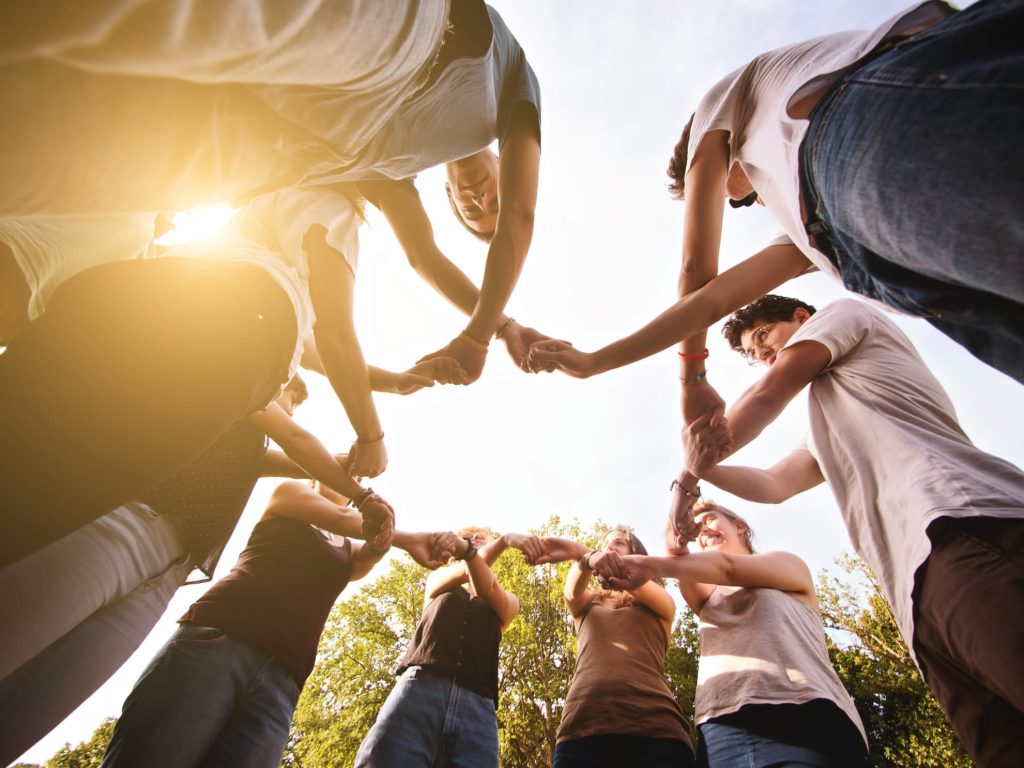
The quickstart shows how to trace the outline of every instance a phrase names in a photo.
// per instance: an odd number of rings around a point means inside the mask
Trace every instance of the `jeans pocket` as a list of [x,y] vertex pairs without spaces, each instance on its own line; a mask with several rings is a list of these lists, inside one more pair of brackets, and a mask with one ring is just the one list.
[[182,625],[171,641],[171,645],[182,647],[189,646],[212,645],[217,644],[227,636],[219,628],[196,625]]

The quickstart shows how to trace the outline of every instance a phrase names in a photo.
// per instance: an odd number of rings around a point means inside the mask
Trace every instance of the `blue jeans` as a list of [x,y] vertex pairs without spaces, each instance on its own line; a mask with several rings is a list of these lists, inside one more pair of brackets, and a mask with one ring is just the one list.
[[702,723],[699,727],[698,765],[702,768],[781,768],[785,766],[817,768],[870,768],[871,764],[864,740],[847,715],[829,701],[816,700],[804,704],[748,705],[733,713]]
[[841,79],[816,105],[801,150],[802,187],[811,225],[815,217],[826,230],[815,236],[820,249],[834,261],[847,288],[923,318],[985,362],[1024,383],[1024,178],[1020,170],[1024,165],[1024,48],[1019,41],[1024,26],[1024,4],[1019,0],[982,0],[872,60]]
[[560,742],[556,746],[552,768],[623,768],[627,766],[638,768],[687,768],[695,765],[693,753],[688,743],[677,739],[612,734],[608,735],[598,735]]
[[411,667],[400,676],[358,751],[355,762],[355,768],[497,768],[499,764],[498,733],[494,702],[488,697],[470,691],[458,685],[451,679],[418,667]]
[[300,689],[290,671],[276,658],[213,627],[182,625],[148,666],[128,697],[102,764],[103,768],[146,766],[150,768],[182,768],[199,767],[276,768],[280,763]]

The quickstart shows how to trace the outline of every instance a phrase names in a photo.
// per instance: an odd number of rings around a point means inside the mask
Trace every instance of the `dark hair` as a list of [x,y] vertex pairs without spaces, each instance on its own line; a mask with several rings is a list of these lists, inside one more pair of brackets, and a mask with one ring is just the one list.
[[794,312],[799,308],[803,308],[813,315],[817,309],[801,300],[771,294],[767,294],[735,312],[725,323],[722,329],[722,333],[732,349],[745,355],[741,340],[742,333],[765,323],[792,319]]
[[668,176],[673,180],[669,187],[669,191],[673,198],[681,201],[685,196],[685,177],[687,169],[689,141],[694,115],[691,115],[683,130],[680,138],[674,148],[667,171]]
[[300,376],[296,373],[288,383],[284,387],[282,394],[288,393],[292,393],[292,406],[296,407],[308,399],[308,390],[306,385]]
[[632,528],[625,525],[620,524],[611,527],[602,535],[601,539],[602,545],[608,535],[614,532],[620,532],[625,534],[632,555],[648,555],[648,552],[643,544],[635,534]]
[[709,499],[706,500],[702,499],[695,504],[692,510],[692,514],[695,519],[697,515],[706,512],[713,512],[721,515],[727,518],[735,524],[742,524],[746,530],[743,536],[744,543],[751,554],[755,554],[756,550],[753,542],[754,534],[748,522],[744,518]]

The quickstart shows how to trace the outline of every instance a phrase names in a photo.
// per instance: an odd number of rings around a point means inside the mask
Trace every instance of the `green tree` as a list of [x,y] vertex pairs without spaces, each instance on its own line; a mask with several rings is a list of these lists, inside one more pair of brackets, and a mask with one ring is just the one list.
[[972,764],[923,680],[898,630],[892,610],[884,597],[878,580],[866,563],[851,556],[842,556],[835,561],[847,578],[841,579],[824,572],[819,576],[818,593],[825,625],[851,639],[849,643],[841,645],[832,638],[828,640],[830,658],[841,680],[854,699],[868,735],[873,759],[880,768],[951,768],[968,767]]
[[46,764],[47,768],[98,768],[101,762],[112,735],[117,719],[112,717],[105,718],[87,742],[83,742],[72,748],[70,743],[66,743]]

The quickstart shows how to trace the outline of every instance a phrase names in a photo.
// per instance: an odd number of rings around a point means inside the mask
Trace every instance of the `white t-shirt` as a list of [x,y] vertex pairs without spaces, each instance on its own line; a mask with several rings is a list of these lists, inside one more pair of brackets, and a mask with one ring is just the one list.
[[759,196],[774,215],[788,240],[777,238],[771,245],[794,243],[819,270],[840,281],[838,272],[826,256],[812,247],[805,231],[800,212],[799,149],[809,124],[807,118],[791,118],[788,109],[794,102],[811,94],[822,92],[887,39],[927,28],[954,11],[945,2],[929,0],[903,12],[871,31],[848,31],[824,36],[765,53],[728,75],[708,91],[695,111],[688,149],[688,169],[702,140],[709,130],[729,131],[730,165],[738,161]]
[[150,212],[88,217],[42,217],[22,219],[0,219],[0,240],[9,246],[29,288],[30,293],[27,311],[29,320],[36,320],[44,313],[46,305],[58,286],[73,276],[89,268],[110,262],[154,257],[155,253],[153,242],[156,213]]
[[810,439],[807,445],[832,490],[858,554],[866,560],[880,580],[908,647],[913,648],[913,617],[912,596],[915,574],[931,552],[926,527],[938,517],[1024,518],[1024,471],[977,448],[963,432],[947,395],[901,330],[888,318],[862,301],[839,299],[811,316],[792,336],[786,347],[811,339],[828,347],[832,362],[809,386]]
[[265,269],[286,293],[295,310],[298,330],[296,347],[289,372],[289,378],[297,369],[302,356],[303,340],[311,336],[315,318],[309,293],[309,266],[302,239],[312,226],[320,224],[326,229],[326,243],[340,253],[354,275],[358,261],[358,229],[363,217],[353,200],[339,193],[321,188],[289,187],[253,198],[231,221],[223,233],[168,249],[163,255],[169,257],[203,258],[254,263]]

